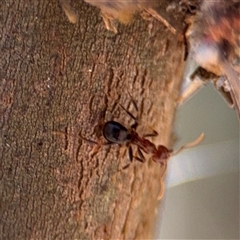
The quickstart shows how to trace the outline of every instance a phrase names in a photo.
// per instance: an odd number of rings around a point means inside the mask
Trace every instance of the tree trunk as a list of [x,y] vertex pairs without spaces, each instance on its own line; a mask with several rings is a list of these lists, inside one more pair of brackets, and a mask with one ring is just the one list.
[[[138,114],[140,119],[139,134],[148,133],[155,129],[159,134],[153,141],[171,148],[172,140],[172,130],[179,86],[181,81],[184,64],[184,46],[181,35],[183,26],[182,15],[167,16],[178,31],[175,35],[158,20],[151,18],[147,21],[139,16],[129,25],[118,25],[118,34],[107,31],[98,9],[78,0],[74,6],[80,17],[77,24],[70,24],[57,1],[29,1],[11,0],[0,2],[1,55],[0,64],[0,149],[1,166],[0,170],[1,202],[0,208],[1,222],[0,239],[148,239],[152,237],[154,224],[158,203],[157,196],[160,190],[160,176],[162,172],[161,167],[148,158],[144,165],[135,160],[128,169],[121,170],[129,161],[126,147],[117,145],[105,146],[97,148],[95,144],[83,140],[80,136],[96,141],[102,138],[100,128],[105,121],[114,119],[129,127],[134,121],[119,106],[119,102],[134,115]],[[165,11],[168,0],[161,2],[159,9]],[[130,94],[136,102],[139,110],[133,109]]]

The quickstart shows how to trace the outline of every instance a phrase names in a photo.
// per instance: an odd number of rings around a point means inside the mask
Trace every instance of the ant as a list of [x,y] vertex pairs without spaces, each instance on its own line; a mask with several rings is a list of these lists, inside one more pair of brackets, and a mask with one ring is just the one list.
[[[155,131],[151,134],[146,134],[141,138],[136,131],[138,124],[137,118],[135,117],[119,103],[120,107],[132,118],[136,121],[134,123],[129,130],[124,126],[118,122],[114,121],[109,121],[105,123],[102,130],[104,138],[111,144],[126,144],[129,148],[129,156],[131,163],[133,160],[133,158],[141,162],[145,162],[145,158],[142,151],[147,154],[152,155],[150,157],[153,161],[162,165],[165,165],[166,161],[173,155],[177,154],[185,148],[189,148],[195,146],[200,143],[203,139],[204,135],[202,134],[193,142],[187,144],[183,146],[177,151],[174,154],[172,149],[169,149],[163,145],[156,146],[153,142],[149,141],[146,137],[153,137],[159,134]],[[137,151],[139,156],[133,156],[131,144],[137,146]],[[132,100],[134,106],[136,110],[138,110],[135,102]]]
[[[171,149],[169,149],[163,145],[159,145],[157,146],[152,142],[145,137],[153,137],[159,134],[155,131],[151,134],[147,134],[140,137],[136,130],[138,125],[138,119],[134,116],[126,109],[120,104],[119,104],[122,109],[134,120],[134,124],[128,129],[120,123],[116,121],[109,121],[105,123],[102,129],[103,137],[108,141],[104,145],[115,144],[121,144],[119,145],[125,144],[128,146],[129,158],[132,163],[134,158],[142,163],[145,162],[145,158],[142,152],[149,155],[151,159],[155,162],[160,164],[165,167],[164,171],[161,177],[161,191],[158,197],[158,200],[162,198],[164,191],[164,186],[163,177],[167,167],[167,162],[171,156],[178,154],[182,149],[193,147],[197,145],[202,141],[204,137],[203,133],[194,141],[183,146],[177,151],[175,152]],[[133,156],[133,152],[131,144],[137,146],[137,150],[138,156]],[[133,104],[135,109],[138,110],[137,106],[134,100],[132,99]],[[130,167],[128,163],[123,169]],[[94,141],[85,139],[86,140],[98,144]]]
[[[103,135],[106,140],[110,143],[123,144],[125,143],[129,148],[129,157],[131,162],[132,162],[134,157],[137,161],[144,162],[145,162],[145,158],[142,152],[142,151],[147,154],[151,154],[151,159],[156,162],[162,164],[160,165],[164,164],[167,159],[171,156],[172,150],[170,150],[164,146],[160,145],[156,148],[155,144],[145,138],[147,137],[156,136],[157,132],[154,131],[154,133],[145,135],[141,138],[136,131],[136,129],[138,125],[137,121],[132,125],[130,129],[128,129],[124,126],[118,122],[114,121],[109,121],[104,124],[103,129]],[[139,156],[135,156],[133,157],[133,153],[131,145],[132,144],[137,146],[137,151]],[[126,112],[131,116],[132,116],[128,111]],[[121,105],[120,106],[125,110]],[[136,121],[135,117],[134,118]]]

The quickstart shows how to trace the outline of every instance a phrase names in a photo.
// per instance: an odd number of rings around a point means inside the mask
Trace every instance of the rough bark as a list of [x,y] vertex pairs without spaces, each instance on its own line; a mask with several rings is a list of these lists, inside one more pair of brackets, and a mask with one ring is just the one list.
[[[183,69],[184,44],[179,34],[174,35],[156,19],[144,20],[139,15],[131,25],[118,25],[118,35],[107,31],[97,9],[81,1],[74,3],[80,17],[76,25],[69,23],[57,1],[17,1],[1,1],[0,6],[1,51],[0,66],[0,155],[1,160],[0,177],[0,214],[1,218],[0,231],[1,239],[144,239],[151,238],[158,204],[157,197],[160,187],[161,168],[150,160],[143,164],[136,161],[125,171],[121,168],[128,163],[127,148],[118,146],[103,146],[94,153],[95,146],[81,139],[79,134],[96,141],[101,137],[100,125],[105,121],[114,119],[129,127],[133,120],[118,106],[119,102],[133,113],[137,114],[130,102],[129,91],[139,107],[140,124],[139,133],[148,132],[154,129],[160,134],[152,141],[171,147],[173,124],[177,97]],[[183,26],[181,13],[168,17],[180,33]],[[161,1],[162,7],[166,6],[165,1]]]

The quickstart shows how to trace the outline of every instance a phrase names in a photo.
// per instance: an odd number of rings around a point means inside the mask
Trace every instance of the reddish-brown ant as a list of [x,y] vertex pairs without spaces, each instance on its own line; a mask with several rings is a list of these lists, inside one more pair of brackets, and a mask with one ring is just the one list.
[[[142,137],[140,137],[136,131],[138,125],[137,118],[135,117],[127,110],[120,104],[121,108],[125,110],[128,115],[135,120],[135,123],[128,129],[118,122],[114,121],[109,121],[104,124],[103,129],[103,135],[106,140],[110,143],[125,144],[129,146],[129,157],[131,161],[135,158],[141,162],[145,161],[144,155],[143,155],[142,151],[147,154],[151,155],[151,159],[155,162],[164,165],[171,156],[176,154],[186,148],[192,147],[198,144],[204,138],[202,133],[199,138],[193,142],[188,144],[181,147],[177,152],[173,153],[173,151],[162,145],[157,146],[152,142],[145,138],[158,135],[156,131],[151,134],[147,134]],[[131,144],[136,145],[137,147],[138,156],[133,156],[132,151]],[[137,109],[136,103],[132,100],[135,108]]]
[[[147,137],[156,136],[157,132],[155,131],[151,134],[147,134],[142,137],[140,137],[136,131],[138,124],[137,118],[135,117],[127,110],[120,104],[119,104],[126,112],[130,117],[134,119],[134,123],[129,130],[118,122],[114,121],[109,121],[104,124],[102,131],[104,137],[108,142],[105,144],[127,144],[129,151],[129,156],[131,163],[133,160],[133,158],[141,162],[145,162],[145,158],[142,152],[149,155],[151,159],[155,162],[160,164],[165,167],[164,171],[161,177],[161,191],[158,197],[160,199],[162,198],[164,191],[164,187],[163,176],[165,172],[167,166],[167,162],[170,157],[178,153],[184,149],[195,146],[200,143],[203,139],[204,135],[202,134],[193,142],[187,144],[183,146],[177,151],[174,154],[173,151],[162,145],[157,146],[152,142],[145,138]],[[137,146],[137,150],[138,156],[133,156],[133,153],[131,145]],[[137,111],[136,103],[132,100],[134,106]],[[129,164],[123,168],[125,169],[130,165]],[[89,140],[95,144],[96,142]],[[90,141],[86,139],[85,139],[85,140]]]
[[136,127],[138,126],[137,121],[136,123],[132,125],[130,129],[128,129],[118,122],[114,121],[109,121],[104,124],[103,131],[103,135],[105,139],[111,143],[122,144],[126,143],[129,147],[129,157],[131,162],[133,159],[132,149],[131,144],[136,145],[137,147],[138,156],[134,156],[135,159],[141,162],[145,161],[144,155],[143,155],[142,151],[147,154],[151,154],[151,159],[156,162],[162,164],[164,164],[166,160],[171,156],[172,150],[170,150],[164,146],[160,145],[156,148],[155,144],[145,138],[149,136],[153,136],[157,135],[157,133],[149,134],[142,137],[140,137],[136,131]]

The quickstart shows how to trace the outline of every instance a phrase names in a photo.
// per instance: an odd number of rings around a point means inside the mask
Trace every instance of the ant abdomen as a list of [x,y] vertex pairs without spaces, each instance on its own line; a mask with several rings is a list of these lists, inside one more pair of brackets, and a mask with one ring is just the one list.
[[117,122],[113,121],[109,121],[105,123],[103,127],[103,135],[105,138],[107,140],[112,143],[116,143],[120,144],[124,143],[129,140],[131,139],[131,134],[128,130],[127,128],[126,128],[121,124]]

